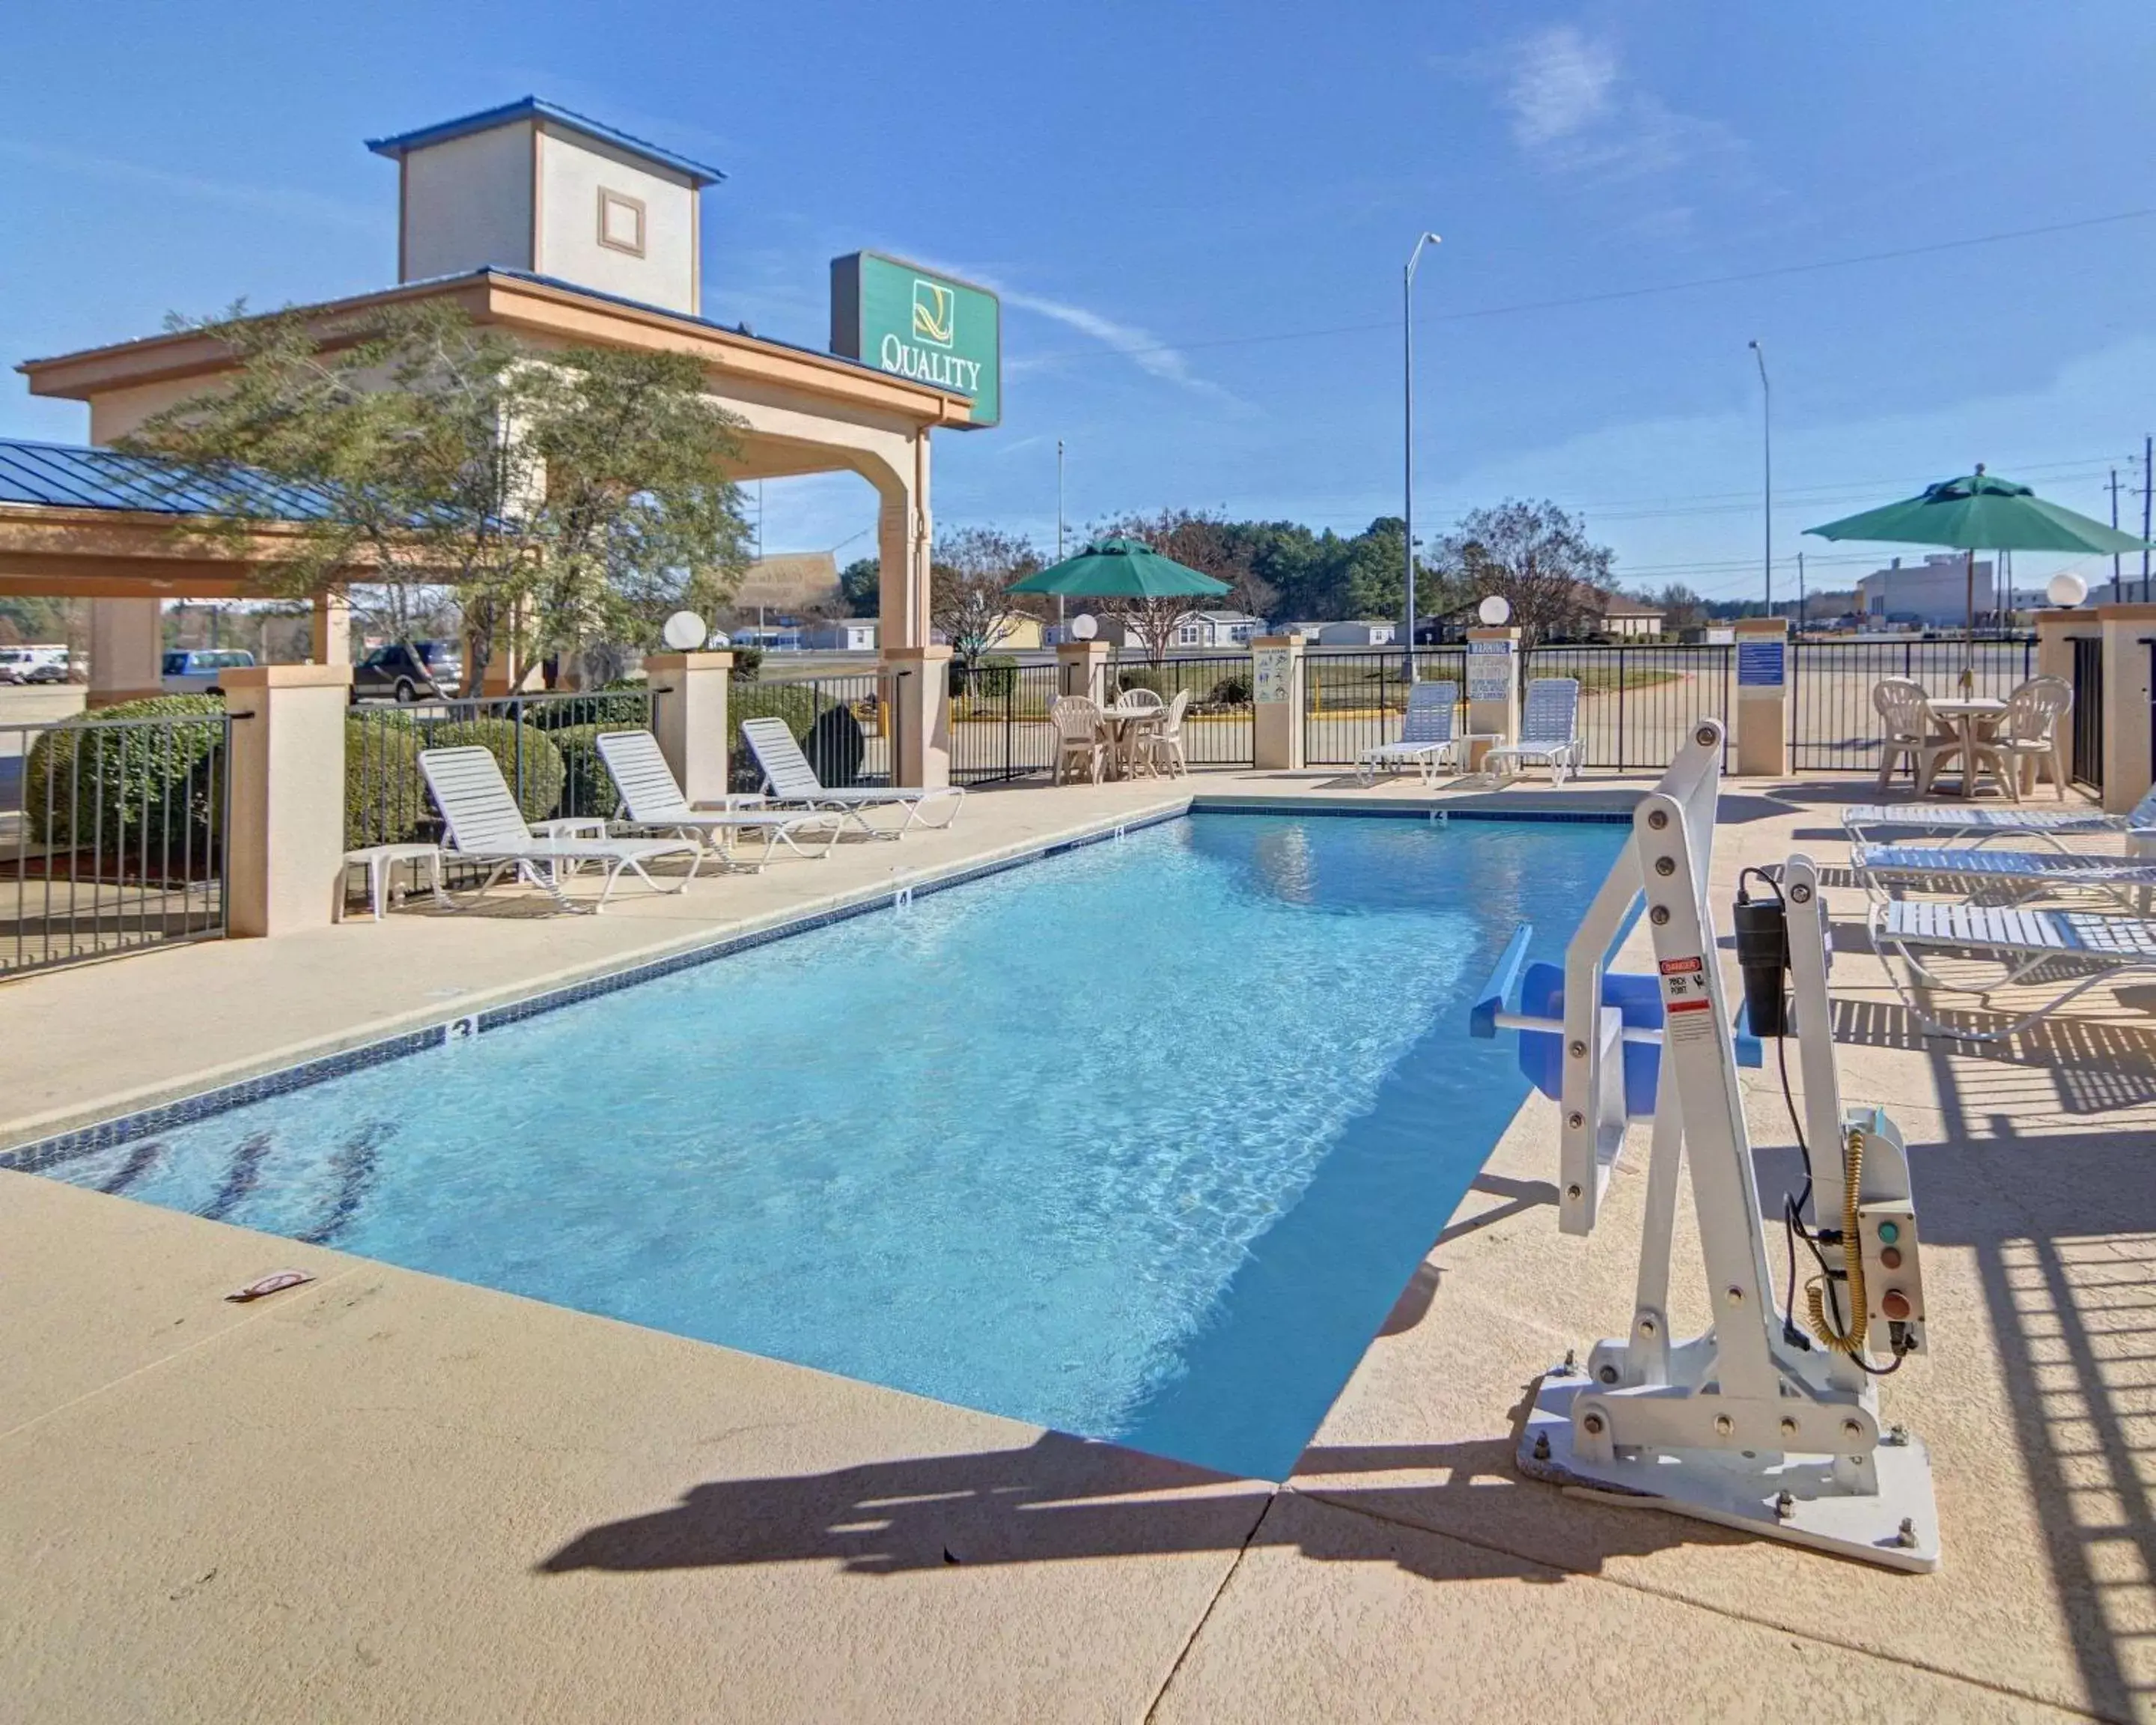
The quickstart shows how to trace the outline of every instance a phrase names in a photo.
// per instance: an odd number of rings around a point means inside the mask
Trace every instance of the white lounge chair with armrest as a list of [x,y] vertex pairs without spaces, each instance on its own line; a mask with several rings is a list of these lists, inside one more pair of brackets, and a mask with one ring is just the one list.
[[[740,872],[759,872],[781,844],[798,855],[819,859],[829,855],[842,832],[847,817],[837,811],[775,810],[761,808],[698,809],[687,799],[651,732],[639,730],[599,734],[595,744],[622,803],[627,824],[648,830],[700,839],[717,852],[724,867]],[[754,863],[742,864],[732,855],[731,840],[752,833],[763,836],[762,851]],[[822,848],[812,852],[803,848],[803,837],[820,835]]]
[[[445,855],[491,866],[481,891],[512,870],[521,878],[547,892],[564,911],[600,912],[624,870],[634,873],[654,891],[665,891],[648,874],[645,865],[663,856],[687,855],[690,862],[689,875],[674,891],[685,891],[704,853],[701,841],[676,838],[611,838],[542,836],[527,824],[492,754],[482,747],[423,749],[418,756],[421,771],[449,832]],[[598,902],[588,907],[568,898],[560,883],[562,870],[587,862],[606,869]]]
[[[2130,972],[2156,973],[2156,922],[2139,917],[2061,910],[2035,910],[1903,900],[1875,901],[1868,921],[1873,944],[1901,1000],[1927,1033],[1984,1043],[2004,1040],[2051,1014],[2095,984]],[[2073,967],[2051,999],[2000,1030],[1979,1032],[1948,1027],[1927,1011],[1904,983],[1890,956],[1899,955],[1917,980],[1934,989],[1979,994],[2025,983],[2046,965],[2065,962]],[[1942,980],[1932,966],[1942,957],[1992,961],[2003,967],[2003,974],[1979,987]]]
[[1527,686],[1520,738],[1516,743],[1495,745],[1484,755],[1483,771],[1496,777],[1501,763],[1519,766],[1536,764],[1548,766],[1554,783],[1581,772],[1583,750],[1578,737],[1578,712],[1581,684],[1574,678],[1546,678],[1530,680]]
[[2123,833],[2132,838],[2156,838],[2156,787],[2153,787],[2126,814],[2108,814],[2095,807],[2049,809],[1958,803],[1853,805],[1843,810],[1842,821],[1854,840],[1864,841],[1870,829],[1885,828],[1987,842],[2015,836],[2056,840],[2058,836]]
[[[966,794],[963,787],[909,788],[824,787],[783,719],[773,716],[746,720],[740,728],[763,777],[765,789],[772,802],[798,804],[807,809],[843,812],[873,836],[896,839],[917,824],[931,828],[948,827],[956,818]],[[902,809],[905,819],[897,829],[879,828],[868,822],[861,811],[875,808]],[[947,803],[948,811],[941,821],[926,819],[924,806],[935,802]]]
[[1381,772],[1401,770],[1411,766],[1419,769],[1424,784],[1434,785],[1440,768],[1450,766],[1456,773],[1461,763],[1460,751],[1468,739],[1455,732],[1459,691],[1457,683],[1450,680],[1419,681],[1410,686],[1401,736],[1397,741],[1373,745],[1361,752],[1354,773],[1358,785],[1373,786]]
[[2003,893],[2007,903],[2018,903],[2068,891],[2091,891],[2112,895],[2126,910],[2145,912],[2156,890],[2156,857],[2126,857],[2056,850],[2031,851],[1979,846],[1874,845],[1856,842],[1851,847],[1851,869],[1874,897],[1890,896],[1897,887],[1986,897]]

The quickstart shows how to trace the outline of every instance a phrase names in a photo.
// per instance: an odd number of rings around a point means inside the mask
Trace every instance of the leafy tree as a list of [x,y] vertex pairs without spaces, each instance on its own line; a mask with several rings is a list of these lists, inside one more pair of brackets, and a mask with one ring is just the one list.
[[196,477],[223,481],[212,520],[192,530],[239,546],[294,511],[280,487],[304,490],[314,505],[264,570],[271,590],[304,593],[332,583],[418,583],[454,593],[470,649],[465,665],[468,693],[479,688],[489,660],[511,645],[520,615],[530,612],[538,644],[556,652],[612,641],[654,644],[659,620],[680,605],[714,606],[732,588],[745,562],[747,532],[726,465],[737,455],[733,420],[703,393],[701,368],[690,356],[572,347],[540,356],[439,305],[377,311],[320,336],[299,312],[249,318],[238,305],[225,318],[188,325],[228,346],[239,363],[216,387],[151,417],[121,447],[177,459]]
[[959,682],[970,681],[984,658],[1013,634],[1014,620],[1024,608],[1009,590],[1013,583],[1042,567],[1040,554],[1027,538],[988,527],[972,527],[938,534],[931,557],[930,619],[952,649]]
[[1579,522],[1552,501],[1530,503],[1516,500],[1468,512],[1438,547],[1436,560],[1445,578],[1475,598],[1499,594],[1511,603],[1512,624],[1521,629],[1523,651],[1555,635],[1578,630],[1592,617],[1593,589],[1608,586],[1613,552],[1589,541]]
[[1708,614],[1707,606],[1698,594],[1682,583],[1670,583],[1657,593],[1643,588],[1640,596],[1647,602],[1659,605],[1663,611],[1665,629],[1671,632],[1702,626]]
[[[1175,562],[1227,583],[1230,590],[1220,601],[1261,617],[1277,595],[1255,570],[1252,538],[1244,529],[1214,513],[1165,508],[1156,512],[1133,514],[1097,524],[1089,530],[1089,537],[1123,536],[1139,540]],[[1179,624],[1203,604],[1186,597],[1105,600],[1101,608],[1120,620],[1156,668],[1163,663]]]
[[880,614],[880,564],[878,557],[863,557],[849,563],[840,571],[839,580],[842,600],[852,617],[876,617]]

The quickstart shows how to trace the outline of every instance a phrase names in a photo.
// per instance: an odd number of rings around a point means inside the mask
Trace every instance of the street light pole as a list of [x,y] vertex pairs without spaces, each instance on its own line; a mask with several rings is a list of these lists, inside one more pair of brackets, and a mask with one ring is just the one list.
[[1772,473],[1771,454],[1771,390],[1761,341],[1754,338],[1748,343],[1757,362],[1763,389],[1763,439],[1764,525],[1763,573],[1767,615],[1773,616],[1772,570]]
[[1404,652],[1404,676],[1409,685],[1415,681],[1414,651],[1417,610],[1414,511],[1414,402],[1413,290],[1419,260],[1425,245],[1441,243],[1435,233],[1424,232],[1418,238],[1404,270],[1404,540],[1405,634]]
[[[1059,437],[1056,444],[1057,474],[1056,562],[1060,564],[1065,559],[1065,510],[1064,440]],[[1059,593],[1056,598],[1056,618],[1060,631],[1065,620],[1064,596]]]

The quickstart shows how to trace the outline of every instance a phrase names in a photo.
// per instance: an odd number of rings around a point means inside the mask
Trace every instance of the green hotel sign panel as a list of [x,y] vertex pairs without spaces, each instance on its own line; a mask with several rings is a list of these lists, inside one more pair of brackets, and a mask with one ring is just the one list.
[[973,425],[994,425],[1000,419],[1000,306],[993,292],[880,254],[862,251],[832,260],[831,350],[835,353],[968,399]]

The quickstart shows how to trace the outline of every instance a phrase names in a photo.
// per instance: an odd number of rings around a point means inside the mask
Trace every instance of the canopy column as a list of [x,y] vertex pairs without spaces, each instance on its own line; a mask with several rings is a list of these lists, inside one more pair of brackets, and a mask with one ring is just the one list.
[[348,594],[343,589],[331,588],[314,594],[310,656],[313,663],[327,665],[347,665],[352,663],[351,648],[352,610]]
[[90,602],[89,708],[107,706],[162,693],[162,603],[155,597],[95,598]]

